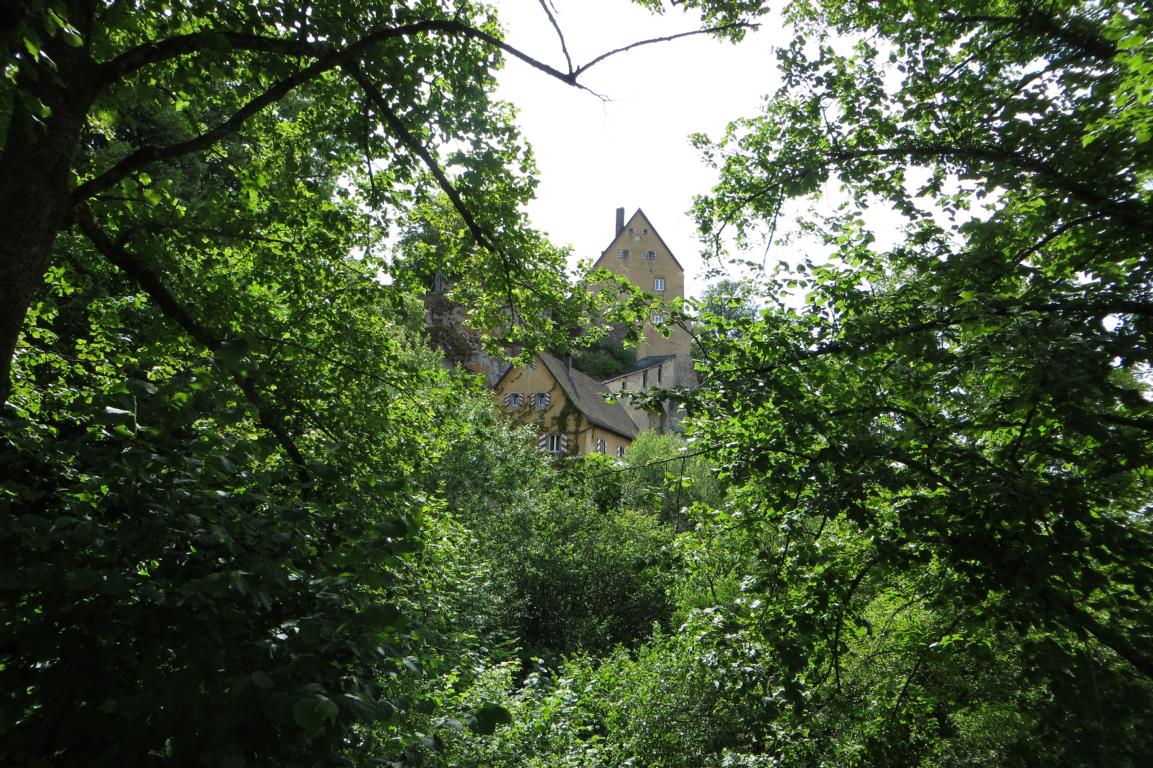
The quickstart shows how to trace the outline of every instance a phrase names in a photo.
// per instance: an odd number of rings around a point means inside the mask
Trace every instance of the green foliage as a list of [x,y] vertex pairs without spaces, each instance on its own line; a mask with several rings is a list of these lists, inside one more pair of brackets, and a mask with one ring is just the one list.
[[598,380],[609,379],[632,370],[636,364],[637,357],[635,348],[626,348],[623,344],[608,339],[595,343],[587,349],[582,350],[573,355],[573,365],[579,370]]
[[[24,2],[0,31],[7,59],[0,85],[0,232],[9,258],[0,287],[0,342],[22,333],[0,439],[0,753],[3,765],[309,765],[379,761],[467,766],[1142,766],[1153,749],[1153,638],[1150,500],[1150,254],[1149,21],[1137,4],[963,2],[951,5],[795,2],[786,10],[794,41],[780,53],[785,84],[759,117],[737,122],[716,148],[722,181],[697,207],[705,234],[771,235],[784,204],[837,180],[849,194],[841,210],[802,225],[832,253],[763,278],[765,301],[727,285],[707,296],[696,329],[709,376],[691,399],[693,444],[642,434],[621,464],[601,456],[554,466],[422,345],[420,290],[442,273],[474,323],[498,343],[555,349],[647,312],[644,293],[590,274],[576,289],[563,277],[566,255],[529,227],[521,212],[533,189],[531,154],[517,140],[509,107],[491,102],[497,22],[483,5],[426,1],[400,4],[114,4],[88,15],[51,2]],[[863,211],[880,200],[906,219],[896,245],[880,247]],[[712,24],[737,23],[762,10],[760,2],[686,2]],[[626,362],[603,349],[586,364]],[[394,258],[381,257],[399,221]]]
[[[964,3],[946,10],[915,3],[873,7],[820,2],[791,5],[796,40],[780,54],[785,84],[759,117],[734,124],[713,157],[724,157],[721,184],[698,208],[706,234],[733,227],[744,239],[771,233],[783,204],[835,178],[851,197],[836,215],[805,222],[806,233],[823,241],[832,256],[782,269],[769,283],[775,305],[737,328],[718,322],[708,381],[693,404],[700,438],[722,446],[721,468],[740,488],[724,525],[745,530],[740,536],[709,529],[747,559],[743,564],[714,555],[706,542],[692,550],[727,597],[740,573],[738,605],[762,605],[748,631],[774,651],[783,690],[799,711],[820,711],[821,718],[777,717],[783,730],[765,748],[789,764],[1093,764],[1082,743],[1110,744],[1112,764],[1137,765],[1145,751],[1153,662],[1150,570],[1139,553],[1153,538],[1148,514],[1149,399],[1141,380],[1150,362],[1147,257],[1151,241],[1150,150],[1138,127],[1150,114],[1132,90],[1130,47],[1113,41],[1145,35],[1135,5]],[[878,247],[862,210],[880,199],[905,218],[902,239],[887,250]],[[799,735],[813,734],[821,746],[806,755],[792,751]],[[1090,681],[1095,676],[1116,684],[1106,702]]]
[[[571,652],[604,653],[619,643],[633,644],[643,639],[654,623],[667,621],[671,611],[670,589],[673,578],[672,530],[649,514],[618,508],[614,499],[598,494],[598,475],[612,466],[594,459],[589,466],[558,467],[529,447],[534,443],[522,430],[485,426],[487,416],[475,422],[477,430],[444,459],[441,486],[445,501],[444,514],[457,529],[457,538],[449,538],[430,555],[432,588],[457,626],[470,629],[489,646],[516,643],[522,658],[543,657],[553,660]],[[441,577],[468,570],[470,578]]]
[[[406,675],[403,659],[425,647],[399,606],[396,573],[412,556],[422,504],[407,475],[424,433],[432,443],[438,372],[408,330],[389,321],[388,295],[363,289],[372,279],[358,268],[289,274],[275,267],[249,272],[248,295],[272,297],[299,279],[315,290],[344,288],[331,311],[344,315],[342,342],[375,352],[367,367],[422,369],[427,405],[414,409],[402,391],[362,376],[352,378],[333,358],[343,347],[321,337],[329,320],[319,312],[294,322],[293,348],[273,358],[259,339],[236,339],[209,356],[189,343],[114,272],[77,244],[51,279],[51,290],[29,323],[20,395],[5,421],[0,527],[0,717],[2,763],[19,766],[48,758],[61,765],[119,765],[131,754],[145,762],[298,764],[363,747],[356,724],[389,721],[408,704],[391,701],[394,677]],[[311,379],[310,404],[314,413],[356,412],[325,432],[297,433],[313,458],[304,473],[261,426],[257,408],[232,386],[231,371],[276,372],[287,392],[293,380]],[[387,465],[363,453],[368,431],[394,457]],[[219,284],[218,298],[242,287]],[[327,354],[305,353],[315,344]]]
[[707,458],[708,452],[699,448],[697,443],[688,443],[680,435],[663,435],[649,430],[639,434],[629,447],[623,460],[623,468],[620,474],[620,503],[623,508],[647,512],[680,529],[688,526],[687,509],[698,503],[712,507],[721,506],[724,496],[724,491],[716,476],[715,469]]
[[697,363],[698,374],[702,379],[706,378],[715,354],[723,350],[724,340],[740,334],[743,328],[755,319],[758,311],[757,286],[752,281],[742,280],[722,279],[708,286],[696,302],[696,313],[693,324],[692,356]]
[[[521,211],[534,186],[532,159],[513,128],[511,108],[489,98],[502,57],[494,12],[474,2],[400,3],[21,3],[1,13],[0,160],[0,399],[5,405],[0,453],[0,764],[328,764],[344,758],[414,759],[424,737],[406,729],[433,706],[419,676],[457,667],[437,649],[472,637],[436,619],[417,573],[438,542],[419,533],[421,518],[438,514],[432,470],[467,421],[470,398],[418,339],[424,309],[407,287],[404,262],[381,258],[392,224],[428,214],[474,323],[500,342],[542,348],[560,343],[585,316],[618,320],[588,288],[573,288],[565,277],[565,255],[528,226]],[[624,518],[595,529],[566,563],[592,602],[591,578],[627,563],[620,590],[647,595],[633,624],[590,627],[598,642],[615,641],[664,608],[636,566],[653,560],[659,532]],[[597,537],[641,535],[637,552],[617,562]],[[473,627],[503,626],[499,591],[476,590],[490,596]],[[432,531],[463,543],[478,534],[441,515]],[[478,708],[472,718],[480,732],[500,724],[499,710]],[[555,525],[587,514],[566,501]],[[549,564],[539,541],[524,562]],[[472,575],[459,556],[452,563],[463,580]],[[492,572],[509,582],[509,562]]]

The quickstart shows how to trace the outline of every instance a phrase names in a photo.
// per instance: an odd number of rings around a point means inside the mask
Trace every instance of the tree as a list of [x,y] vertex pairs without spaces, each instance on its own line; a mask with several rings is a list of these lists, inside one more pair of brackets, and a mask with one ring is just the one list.
[[[1136,4],[973,2],[948,7],[902,1],[874,6],[818,2],[790,6],[796,38],[780,55],[785,84],[759,117],[735,123],[711,156],[722,159],[722,182],[699,209],[703,231],[714,236],[727,224],[746,240],[774,225],[783,203],[835,179],[851,198],[839,214],[809,224],[834,252],[826,263],[804,262],[776,282],[775,306],[728,341],[695,405],[703,438],[726,446],[723,463],[741,483],[756,566],[749,566],[750,594],[779,596],[763,613],[746,615],[750,628],[776,647],[799,714],[845,698],[845,667],[865,659],[855,638],[874,630],[877,603],[911,577],[919,584],[907,598],[936,617],[919,653],[904,657],[901,683],[871,700],[887,702],[864,746],[873,764],[909,764],[928,757],[916,729],[966,696],[993,696],[992,687],[961,694],[933,680],[928,660],[959,637],[990,636],[1060,704],[1024,729],[1053,738],[1057,763],[1092,762],[1077,746],[1084,737],[1115,750],[1115,763],[1138,764],[1153,672],[1152,574],[1141,552],[1153,542],[1146,480],[1153,457],[1149,397],[1143,379],[1151,359],[1149,255],[1153,241],[1148,101],[1134,94],[1133,67],[1141,68],[1148,26]],[[905,218],[902,242],[880,250],[860,209],[880,200]],[[1127,716],[1085,711],[1085,682],[1093,673],[1117,680]],[[789,281],[805,290],[799,307],[786,300]]]
[[[305,7],[283,3],[243,4],[193,3],[176,9],[160,3],[102,5],[94,0],[24,2],[4,19],[3,42],[8,59],[0,95],[3,153],[0,157],[0,252],[5,255],[0,282],[0,403],[8,399],[12,358],[28,308],[51,262],[50,252],[58,234],[76,224],[98,243],[111,222],[105,219],[132,208],[168,205],[158,171],[187,156],[209,152],[230,137],[240,137],[247,154],[257,148],[252,127],[268,120],[292,120],[280,107],[289,94],[303,95],[315,134],[301,137],[321,159],[351,168],[363,162],[367,203],[377,210],[406,200],[415,182],[431,182],[449,197],[484,255],[474,267],[497,283],[497,292],[515,306],[535,295],[515,277],[532,265],[533,250],[518,249],[515,206],[531,188],[528,159],[514,141],[507,111],[490,106],[486,94],[503,51],[572,86],[583,71],[605,57],[562,71],[505,46],[491,11],[473,3],[420,2],[396,4],[330,3]],[[154,143],[121,135],[122,147],[97,159],[92,152],[144,95],[168,104],[185,118],[168,142]],[[738,35],[745,25],[740,14],[718,4],[713,31]],[[251,200],[269,197],[268,175],[256,174],[238,179]],[[437,148],[450,139],[470,148],[440,156]],[[378,175],[372,165],[379,159],[388,162]]]
[[0,496],[0,759],[5,764],[320,764],[370,753],[402,761],[418,737],[397,724],[407,711],[431,707],[431,698],[405,696],[423,660],[433,667],[439,647],[404,589],[427,504],[420,486],[429,461],[448,441],[460,392],[419,340],[420,303],[398,285],[384,285],[386,227],[403,211],[445,196],[475,245],[463,267],[486,291],[473,309],[482,327],[518,343],[542,343],[568,324],[563,264],[517,212],[533,187],[530,157],[512,129],[510,108],[490,101],[494,71],[507,53],[572,86],[588,65],[556,69],[507,48],[491,10],[471,2],[182,3],[28,0],[0,12],[4,65],[0,88],[0,460],[4,481]]
[[756,297],[758,290],[753,282],[746,280],[735,280],[726,278],[707,286],[697,303],[693,334],[693,358],[703,363],[701,374],[706,374],[708,365],[712,358],[712,337],[716,335],[727,337],[740,333],[741,328],[755,320],[758,311]]
[[5,7],[0,22],[5,63],[0,84],[0,467],[0,761],[9,765],[195,765],[316,765],[370,753],[402,761],[416,737],[398,724],[406,711],[431,707],[429,697],[408,697],[409,679],[440,652],[404,589],[427,502],[420,491],[429,456],[444,451],[460,392],[419,339],[421,304],[399,286],[383,286],[385,230],[397,213],[444,195],[475,244],[463,269],[488,289],[472,309],[484,327],[520,343],[549,338],[569,292],[558,250],[544,248],[517,211],[533,189],[531,160],[512,129],[511,111],[489,100],[495,70],[507,53],[571,85],[586,67],[550,68],[504,46],[492,10],[471,2],[172,3],[32,0]]
[[621,487],[620,502],[622,507],[652,514],[665,522],[682,529],[688,524],[685,510],[697,503],[715,507],[723,502],[725,488],[717,481],[716,471],[701,448],[678,435],[664,435],[648,430],[640,434],[630,445],[619,470]]

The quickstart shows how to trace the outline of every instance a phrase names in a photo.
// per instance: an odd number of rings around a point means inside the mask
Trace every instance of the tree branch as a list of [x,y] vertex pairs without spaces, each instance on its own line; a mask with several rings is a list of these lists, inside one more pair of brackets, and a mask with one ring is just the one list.
[[322,73],[338,66],[344,58],[342,54],[325,58],[294,74],[275,83],[261,94],[248,102],[224,122],[209,130],[189,140],[164,147],[146,146],[140,148],[103,173],[79,185],[72,193],[73,203],[79,203],[116,185],[119,181],[151,164],[208,149],[227,136],[236,132],[246,122],[265,108],[277,102],[294,89]]
[[939,18],[946,23],[962,24],[1017,25],[1023,28],[1058,40],[1067,46],[1089,57],[1104,62],[1110,62],[1116,54],[1116,45],[1092,29],[1083,20],[1075,20],[1069,25],[1062,25],[1053,17],[1031,10],[1021,16],[943,14]]
[[827,157],[827,165],[834,165],[848,161],[870,157],[893,157],[942,159],[947,158],[1002,163],[1033,174],[1051,183],[1050,187],[1065,192],[1075,199],[1111,213],[1131,228],[1153,233],[1153,213],[1148,206],[1127,201],[1118,201],[1090,186],[1070,178],[1045,161],[1028,157],[1001,147],[926,143],[899,146],[849,150],[830,153]]
[[316,56],[324,50],[319,44],[300,40],[292,40],[220,30],[205,30],[200,32],[172,37],[143,44],[131,49],[100,65],[97,77],[98,87],[102,89],[126,77],[147,66],[226,45],[233,50],[253,52],[271,53],[294,58]]
[[703,29],[684,32],[666,36],[636,41],[625,46],[602,53],[574,70],[572,74],[574,79],[597,64],[613,56],[639,47],[676,40],[688,37],[725,31],[733,29],[756,29],[758,25],[745,22],[735,22]]
[[574,71],[571,57],[568,50],[565,38],[561,29],[550,6],[550,0],[538,0],[541,6],[558,37],[568,70],[570,73]]
[[842,685],[840,665],[840,639],[842,632],[846,610],[854,595],[867,574],[878,561],[878,556],[874,556],[866,561],[850,583],[838,607],[832,646],[832,664],[834,673],[835,685],[838,695],[842,690]]
[[79,185],[73,193],[73,201],[78,203],[110,188],[124,178],[150,164],[206,149],[237,130],[251,117],[281,99],[295,88],[339,66],[357,64],[372,46],[393,38],[426,33],[456,35],[484,42],[544,73],[574,87],[590,90],[576,81],[579,75],[606,58],[639,46],[751,25],[737,23],[641,41],[603,54],[582,66],[563,72],[509,45],[499,38],[456,20],[426,20],[372,32],[345,48],[334,49],[325,44],[216,30],[212,30],[174,37],[136,47],[102,65],[97,79],[100,89],[148,65],[159,63],[219,46],[222,41],[236,50],[269,53],[295,58],[316,56],[314,63],[279,81],[251,100],[224,122],[192,139],[165,147],[141,147],[107,171]]
[[489,239],[483,228],[477,223],[471,211],[434,156],[407,127],[388,103],[381,92],[356,63],[346,63],[344,68],[362,88],[390,130],[404,146],[422,161],[464,222],[478,244],[498,256],[507,278],[506,293],[510,311],[516,316],[516,303],[512,291],[513,269],[505,252]]
[[[153,271],[120,244],[112,240],[97,224],[86,205],[76,207],[75,217],[80,229],[101,254],[136,282],[155,303],[164,315],[181,327],[188,335],[209,351],[216,352],[222,347],[224,341],[195,319]],[[302,483],[309,484],[312,478],[305,458],[279,417],[264,398],[255,380],[250,376],[233,371],[232,379],[257,411],[260,424],[274,436],[297,469],[298,476]]]

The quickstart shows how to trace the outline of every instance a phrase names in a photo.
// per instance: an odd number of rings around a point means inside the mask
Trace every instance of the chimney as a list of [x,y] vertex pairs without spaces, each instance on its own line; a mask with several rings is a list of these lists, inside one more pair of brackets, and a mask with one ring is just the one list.
[[616,210],[616,225],[614,237],[619,236],[624,229],[625,222],[624,215],[626,210],[622,207],[618,207]]

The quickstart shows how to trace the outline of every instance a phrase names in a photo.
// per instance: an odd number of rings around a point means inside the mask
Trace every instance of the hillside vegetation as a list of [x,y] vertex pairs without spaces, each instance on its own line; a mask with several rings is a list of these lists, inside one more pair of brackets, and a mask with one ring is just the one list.
[[[777,51],[783,86],[722,136],[694,138],[720,179],[694,210],[711,258],[777,253],[787,225],[815,249],[713,292],[677,319],[693,332],[701,386],[674,395],[685,406],[687,439],[643,433],[621,460],[595,455],[557,462],[536,452],[531,434],[502,422],[476,380],[446,367],[427,341],[422,291],[444,278],[492,349],[528,355],[623,326],[635,340],[651,300],[604,274],[569,280],[565,253],[526,220],[536,173],[509,106],[492,97],[498,66],[536,66],[544,88],[578,86],[589,64],[550,65],[505,46],[496,10],[471,0],[281,2],[24,0],[0,11],[0,589],[0,766],[311,766],[781,768],[1148,765],[1153,754],[1153,402],[1149,390],[1153,324],[1153,20],[1141,3],[1010,0],[844,2],[800,0],[769,9],[756,0],[635,0],[651,10],[695,9],[709,34],[738,39],[752,23],[785,24],[791,42]],[[845,202],[831,214],[784,215],[830,188]],[[872,232],[876,207],[891,210],[900,231]],[[596,347],[585,358],[612,367],[628,362]]]

